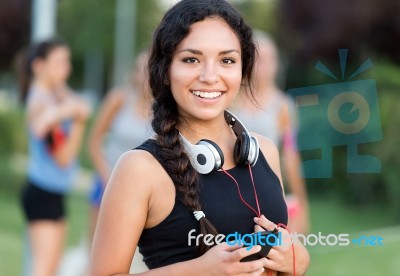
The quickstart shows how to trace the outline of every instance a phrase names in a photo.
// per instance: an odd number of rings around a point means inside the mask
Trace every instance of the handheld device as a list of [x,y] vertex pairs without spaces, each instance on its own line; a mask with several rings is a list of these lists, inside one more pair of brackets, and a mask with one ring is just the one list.
[[248,256],[241,259],[240,262],[246,262],[261,259],[259,258],[267,257],[267,256],[271,249],[274,245],[279,245],[279,233],[277,229],[272,230],[274,231],[265,231],[252,233],[251,236],[246,236],[244,239],[244,243],[245,245],[250,244],[253,246],[257,245],[261,245],[261,250],[258,252],[254,254]]

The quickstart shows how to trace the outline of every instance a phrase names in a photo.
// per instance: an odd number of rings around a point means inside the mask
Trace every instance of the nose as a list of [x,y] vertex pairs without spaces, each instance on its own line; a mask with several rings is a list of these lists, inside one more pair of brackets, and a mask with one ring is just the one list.
[[217,71],[215,67],[217,67],[211,62],[207,62],[209,63],[205,63],[199,78],[200,81],[209,84],[214,84],[218,82],[219,80],[219,76]]

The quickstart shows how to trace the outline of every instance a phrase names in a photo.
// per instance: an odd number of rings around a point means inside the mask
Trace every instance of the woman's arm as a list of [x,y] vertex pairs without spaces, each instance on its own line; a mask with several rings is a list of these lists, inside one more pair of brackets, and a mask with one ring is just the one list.
[[66,167],[70,165],[77,157],[81,146],[85,130],[85,120],[76,120],[72,122],[70,131],[65,140],[58,146],[55,149],[52,153],[53,158],[60,167]]
[[108,182],[111,173],[111,169],[108,165],[105,158],[102,147],[104,138],[108,131],[111,125],[113,120],[120,109],[122,105],[125,98],[124,92],[120,91],[112,91],[107,97],[104,101],[98,114],[95,121],[90,133],[88,143],[89,153],[93,164],[96,170],[99,174],[105,184]]
[[48,101],[40,101],[40,98],[32,100],[28,107],[28,124],[33,134],[42,139],[46,139],[46,135],[53,131],[55,127],[63,121],[68,119],[72,120],[71,128],[69,133],[62,142],[53,149],[52,154],[56,162],[62,167],[68,166],[76,157],[80,148],[86,121],[90,113],[90,109],[88,105],[84,100],[77,96],[70,96],[69,98],[59,104],[55,104]]
[[53,127],[65,120],[86,120],[90,113],[90,108],[86,102],[78,96],[70,94],[70,96],[58,103],[54,103],[47,98],[44,98],[39,95],[29,101],[27,108],[27,120],[30,128],[34,135],[43,139],[53,128]]
[[90,275],[100,276],[101,275],[111,275],[128,272],[140,235],[145,226],[146,221],[149,210],[149,203],[153,181],[160,181],[159,177],[154,173],[149,173],[149,168],[156,168],[155,160],[153,160],[149,153],[142,151],[130,151],[121,156],[112,173],[103,197],[96,229],[93,241],[90,265]]

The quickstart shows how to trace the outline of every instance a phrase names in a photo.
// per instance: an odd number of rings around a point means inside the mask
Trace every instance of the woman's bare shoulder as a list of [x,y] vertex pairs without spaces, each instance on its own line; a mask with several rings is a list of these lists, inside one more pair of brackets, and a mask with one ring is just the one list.
[[277,146],[269,139],[264,136],[261,135],[256,133],[249,133],[253,136],[258,140],[260,147],[260,149],[267,161],[269,165],[274,172],[277,176],[282,184],[279,152]]
[[145,150],[136,149],[125,152],[119,159],[111,175],[109,185],[123,192],[132,193],[132,191],[140,191],[141,194],[150,194],[151,190],[155,184],[168,180],[168,176],[161,165],[151,153]]

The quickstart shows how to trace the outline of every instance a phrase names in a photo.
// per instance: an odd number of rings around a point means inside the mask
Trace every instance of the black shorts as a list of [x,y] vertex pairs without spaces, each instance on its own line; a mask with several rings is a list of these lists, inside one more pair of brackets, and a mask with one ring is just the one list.
[[23,190],[21,196],[23,212],[27,221],[42,220],[62,220],[65,216],[64,195],[43,190],[28,180],[27,185]]

